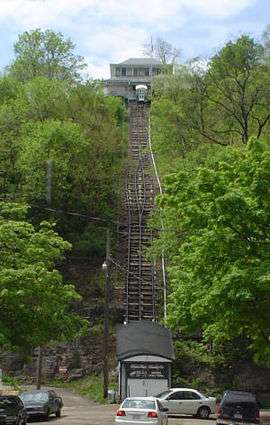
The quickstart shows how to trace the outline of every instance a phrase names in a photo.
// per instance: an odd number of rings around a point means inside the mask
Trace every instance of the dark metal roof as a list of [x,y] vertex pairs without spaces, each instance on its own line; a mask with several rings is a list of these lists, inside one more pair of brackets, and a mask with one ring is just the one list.
[[118,360],[123,360],[129,357],[140,355],[155,355],[172,360],[175,358],[172,341],[172,338],[170,330],[156,323],[149,321],[132,321],[126,325],[122,325],[118,330],[117,335],[117,356]]
[[120,63],[122,65],[158,65],[162,65],[161,61],[160,60],[155,58],[148,57],[146,58],[130,58],[125,61]]

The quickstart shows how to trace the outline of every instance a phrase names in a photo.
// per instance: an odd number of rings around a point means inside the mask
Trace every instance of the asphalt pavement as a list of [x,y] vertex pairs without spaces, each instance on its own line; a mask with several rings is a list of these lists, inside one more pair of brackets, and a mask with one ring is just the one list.
[[[48,424],[55,425],[114,425],[114,415],[119,405],[102,405],[95,403],[87,398],[76,394],[67,390],[56,389],[57,393],[63,398],[64,405],[61,418],[55,418],[54,415],[49,418]],[[173,417],[169,417],[169,425],[215,425],[215,416],[207,420],[202,420],[187,416],[175,416]],[[263,424],[270,425],[270,411],[266,411],[261,414]],[[43,420],[37,421],[35,420],[28,423],[35,425],[45,424]]]

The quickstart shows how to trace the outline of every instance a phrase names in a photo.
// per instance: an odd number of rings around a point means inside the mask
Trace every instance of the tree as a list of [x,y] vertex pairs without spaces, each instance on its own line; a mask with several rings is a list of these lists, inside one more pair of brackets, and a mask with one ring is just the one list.
[[269,58],[270,52],[270,25],[267,25],[267,26],[263,32],[262,37],[263,44],[264,46],[265,52],[268,58]]
[[[163,76],[164,82],[162,91],[154,90],[154,97],[152,105],[155,114],[156,104],[161,103],[164,98],[174,105],[171,110],[175,118],[172,128],[173,133],[184,133],[186,139],[192,144],[205,143],[224,145],[241,143],[246,144],[249,139],[253,135],[257,137],[267,134],[269,128],[270,116],[269,108],[270,102],[270,79],[269,66],[264,59],[264,51],[263,46],[247,36],[242,36],[238,40],[229,42],[209,61],[200,66],[200,61],[186,68],[186,72],[180,71],[182,75],[180,80],[177,72],[174,76]],[[178,117],[172,111],[177,111]]]
[[50,30],[43,31],[39,29],[27,31],[20,35],[18,41],[15,43],[14,48],[16,59],[9,68],[9,72],[18,79],[24,81],[30,80],[37,76],[43,76],[50,79],[57,79],[62,80],[75,81],[80,78],[80,71],[86,66],[82,57],[75,54],[74,51],[75,46],[69,38],[65,40],[61,33],[56,33]]
[[88,81],[75,84],[68,82],[38,76],[26,82],[21,82],[9,76],[0,79],[0,169],[0,186],[1,196],[26,202],[37,207],[30,210],[30,217],[36,222],[49,218],[56,220],[58,232],[73,245],[72,255],[79,247],[81,257],[88,255],[95,261],[97,252],[104,254],[104,232],[97,229],[85,219],[61,213],[49,213],[44,208],[48,206],[46,201],[47,189],[46,177],[48,160],[52,160],[52,197],[51,208],[74,212],[106,219],[112,219],[118,205],[119,189],[126,149],[126,133],[125,110],[120,99],[104,96],[101,83]]
[[151,37],[150,41],[144,44],[144,48],[143,52],[145,56],[147,56],[157,58],[161,61],[163,65],[176,63],[176,62],[180,55],[181,51],[180,49],[173,46],[173,45],[166,41],[160,38],[156,38],[153,42],[152,37]]
[[[268,88],[270,82],[269,71],[268,67],[262,62],[263,54],[263,47],[248,36],[242,36],[235,42],[229,42],[212,60],[210,64],[205,77],[199,85],[199,90],[205,105],[203,112],[199,115],[201,123],[200,128],[203,135],[211,140],[224,144],[228,140],[233,144],[237,139],[246,144],[252,135],[260,137],[267,127],[270,119],[269,107],[270,97],[270,92]],[[208,129],[205,127],[208,123]]]
[[206,159],[204,166],[182,171],[167,177],[164,195],[160,198],[159,203],[166,227],[163,246],[170,255],[169,277],[171,288],[171,294],[169,300],[169,323],[176,329],[187,335],[193,335],[201,332],[205,340],[221,345],[239,338],[249,341],[257,362],[270,365],[270,351],[269,347],[270,327],[269,305],[270,301],[270,234],[269,230],[270,210],[269,186],[270,182],[270,146],[261,140],[251,139],[244,148],[219,148]]
[[26,219],[27,207],[19,204],[0,202],[0,246],[1,250],[0,267],[0,307],[1,311],[0,326],[0,346],[5,347],[30,348],[34,346],[45,344],[52,340],[56,341],[61,339],[74,337],[86,325],[85,321],[70,312],[69,306],[71,301],[78,301],[80,297],[72,285],[64,283],[61,275],[55,266],[63,257],[64,252],[72,247],[57,234],[50,223],[42,222],[37,230]]

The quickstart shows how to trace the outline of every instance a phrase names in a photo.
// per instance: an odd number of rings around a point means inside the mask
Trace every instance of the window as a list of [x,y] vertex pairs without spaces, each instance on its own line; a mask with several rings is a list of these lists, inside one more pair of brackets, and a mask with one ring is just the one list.
[[122,68],[122,76],[126,76],[126,68]]
[[120,76],[121,74],[121,69],[120,68],[116,68],[116,76]]
[[149,68],[145,68],[145,76],[149,76]]
[[139,68],[138,72],[139,70],[139,76],[144,76],[145,74],[144,70],[145,72],[144,68]]
[[183,391],[184,399],[187,400],[197,400],[202,398],[196,393],[191,391],[185,391],[184,393]]
[[1,397],[0,402],[0,407],[1,409],[10,408],[14,408],[18,407],[16,400],[10,397]]
[[150,409],[155,410],[156,408],[155,401],[150,401],[142,399],[126,399],[123,404],[122,407],[122,408],[126,408],[145,409]]
[[160,393],[155,396],[156,398],[160,398],[164,399],[172,392],[169,390],[165,391],[164,391]]
[[183,400],[184,398],[184,393],[181,391],[177,391],[179,392],[175,392],[168,397],[167,400]]
[[133,70],[133,75],[136,76],[137,76],[138,72],[138,70],[139,69],[135,68]]

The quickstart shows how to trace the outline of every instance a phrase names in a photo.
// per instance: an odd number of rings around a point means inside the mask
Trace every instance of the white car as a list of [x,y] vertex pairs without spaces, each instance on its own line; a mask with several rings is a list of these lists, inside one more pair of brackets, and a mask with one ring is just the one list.
[[116,413],[115,422],[116,425],[168,425],[168,421],[167,410],[156,398],[152,397],[131,397],[125,399]]
[[168,408],[168,414],[174,414],[195,415],[203,419],[208,418],[211,413],[215,413],[216,409],[216,399],[213,397],[207,397],[202,394],[196,390],[185,388],[172,388],[172,389],[165,391],[161,393],[156,396],[165,408]]

